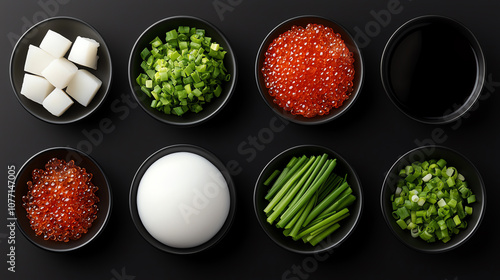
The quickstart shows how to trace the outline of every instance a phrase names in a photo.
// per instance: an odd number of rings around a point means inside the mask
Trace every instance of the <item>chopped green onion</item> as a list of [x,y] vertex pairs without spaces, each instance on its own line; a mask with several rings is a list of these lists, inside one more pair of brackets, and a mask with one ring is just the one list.
[[[205,30],[187,26],[181,26],[165,33],[165,45],[160,37],[155,37],[150,43],[150,47],[142,50],[140,54],[142,60],[141,67],[143,71],[136,79],[137,84],[141,87],[141,91],[145,93],[149,98],[154,98],[157,102],[151,103],[151,107],[167,114],[182,115],[189,111],[197,113],[203,110],[207,103],[223,94],[223,84],[229,80],[231,76],[227,72],[223,61],[226,51],[222,46],[205,36]],[[159,86],[164,99],[158,103],[160,93],[157,88]]]
[[275,177],[279,175],[282,172],[279,170],[275,170],[268,178],[263,184],[266,186],[267,186],[273,181]]
[[473,213],[473,208],[468,205],[476,201],[476,197],[468,187],[464,176],[454,167],[448,166],[444,159],[412,163],[399,170],[398,174],[401,179],[397,182],[396,191],[391,197],[392,207],[392,215],[399,227],[403,230],[408,229],[412,237],[418,237],[428,242],[434,242],[438,240],[445,243],[467,226],[466,218]]

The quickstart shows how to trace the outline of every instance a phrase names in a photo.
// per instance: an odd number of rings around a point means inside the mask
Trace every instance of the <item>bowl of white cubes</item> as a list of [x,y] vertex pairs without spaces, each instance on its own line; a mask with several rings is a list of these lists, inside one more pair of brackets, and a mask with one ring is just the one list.
[[10,76],[12,87],[21,105],[30,113],[41,120],[54,124],[66,124],[78,121],[90,115],[102,105],[108,93],[112,77],[112,70],[111,57],[105,41],[97,31],[87,23],[73,17],[53,17],[37,23],[23,34],[14,48],[10,62]]

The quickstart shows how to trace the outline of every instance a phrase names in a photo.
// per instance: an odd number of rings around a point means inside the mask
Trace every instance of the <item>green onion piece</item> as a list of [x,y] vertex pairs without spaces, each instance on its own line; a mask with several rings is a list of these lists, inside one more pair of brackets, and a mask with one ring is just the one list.
[[274,171],[266,180],[263,184],[266,186],[267,186],[274,180],[276,176],[277,176],[282,172],[279,170],[274,170]]
[[315,244],[334,231],[331,227],[351,215],[348,208],[356,199],[346,181],[346,176],[340,177],[332,171],[336,165],[336,159],[328,159],[327,153],[320,156],[302,156],[298,158],[293,157],[281,172],[275,170],[266,180],[268,185],[272,185],[267,193],[266,198],[269,202],[264,210],[267,216],[267,221],[272,225],[276,220],[275,227],[283,229],[283,234],[293,239]]
[[414,162],[400,170],[398,174],[401,178],[395,185],[396,191],[390,198],[392,205],[392,215],[398,225],[403,230],[408,229],[412,237],[419,237],[428,242],[433,242],[440,240],[445,243],[461,230],[467,227],[466,217],[472,213],[472,207],[463,205],[475,202],[475,196],[468,187],[464,177],[454,166],[447,166],[447,162],[443,159],[437,160],[432,159],[424,162]]
[[349,187],[348,183],[344,182],[341,186],[338,187],[335,191],[330,193],[330,195],[323,200],[314,208],[307,218],[304,224],[304,226],[306,226],[317,216],[330,205],[331,205],[336,198],[345,190]]
[[411,230],[411,236],[414,238],[420,237],[419,236],[421,232],[420,228],[418,227],[416,227]]
[[407,223],[402,219],[397,220],[396,222],[400,227],[402,229],[406,229],[407,227]]
[[143,86],[141,86],[141,91],[145,93],[147,96],[151,98],[152,96],[149,89],[147,87]]
[[350,215],[349,211],[346,207],[340,211],[334,214],[328,218],[314,225],[315,226],[308,227],[302,230],[294,239],[294,240],[299,239],[308,234],[328,224],[333,222],[337,222],[344,219],[348,216]]
[[327,170],[316,183],[311,186],[295,205],[287,210],[283,215],[282,219],[278,222],[277,226],[284,226],[298,211],[312,196],[316,190],[318,190],[322,183],[327,179],[329,175],[333,170],[336,165],[336,159],[333,159],[328,166]]
[[299,221],[300,217],[302,214],[306,209],[306,207],[303,207],[298,213],[284,228],[284,230],[290,230],[288,234],[289,235],[291,234],[292,230],[292,229],[296,224]]
[[[313,156],[308,161],[293,177],[291,177],[289,181],[283,186],[282,190],[287,190],[298,180],[298,182],[284,198],[279,202],[278,206],[274,211],[268,218],[268,222],[272,224],[276,218],[278,218],[281,213],[285,211],[286,207],[292,200],[295,195],[301,188],[307,179],[309,175],[313,171],[314,167],[313,163],[317,163],[319,161],[319,157],[317,158]],[[275,201],[279,201],[275,198],[269,204],[264,211],[270,207]],[[287,223],[283,223],[276,225],[279,227],[284,227]],[[277,196],[278,198],[280,193],[278,193]],[[305,173],[304,177],[302,175]]]
[[178,34],[176,30],[172,30],[166,33],[166,41],[168,42],[172,40],[176,40],[178,36]]
[[[271,211],[274,207],[274,206],[278,204],[282,197],[284,197],[287,192],[294,183],[295,183],[305,170],[304,165],[303,167],[301,163],[307,160],[307,159],[304,155],[298,165],[294,166],[294,170],[290,172],[290,175],[284,183],[283,181],[283,186],[281,187],[279,191],[273,199],[264,210],[265,214]],[[315,159],[309,159],[306,164],[308,168],[312,163]],[[300,168],[297,172],[295,171]]]
[[[185,26],[181,26],[165,33],[165,45],[158,36],[151,40],[149,48],[144,48],[140,54],[142,61],[140,66],[143,72],[137,77],[136,81],[148,98],[154,98],[158,101],[160,93],[156,90],[150,91],[159,86],[163,93],[171,95],[172,99],[164,99],[156,102],[154,108],[168,114],[182,115],[188,111],[195,112],[200,112],[207,103],[223,94],[223,85],[227,80],[228,74],[223,62],[223,57],[226,52],[220,44],[216,54],[209,55],[210,52],[215,52],[210,47],[212,43],[210,38],[206,37],[204,30]],[[202,75],[198,70],[204,71]]]
[[[319,156],[319,161],[313,171],[310,175],[308,179],[294,198],[294,199],[290,202],[289,207],[293,207],[299,200],[304,194],[309,187],[317,181],[318,175],[318,174],[322,174],[327,168],[327,166],[325,163],[327,160],[328,156],[327,154],[323,154],[320,158]],[[317,197],[316,200],[318,199]]]
[[179,26],[178,28],[178,32],[182,34],[188,34],[190,31],[190,27],[186,26]]
[[446,166],[447,162],[443,159],[439,159],[441,160],[438,160],[436,164],[442,169]]
[[305,220],[314,206],[314,205],[316,202],[317,196],[314,196],[313,199],[310,200],[304,209],[304,211],[298,215],[295,216],[299,216],[299,218],[297,222],[294,225],[290,233],[290,236],[294,237],[297,236],[297,235],[303,224]]
[[148,48],[144,48],[142,52],[141,51],[140,55],[143,60],[147,59],[147,58],[150,54],[150,50],[149,52]]
[[325,238],[339,228],[341,226],[337,223],[336,223],[321,233],[319,234],[311,240],[309,241],[311,245],[315,246]]
[[[276,186],[273,186],[266,196],[265,199],[269,199],[270,197],[274,197],[275,193],[281,190],[282,187],[290,177],[292,177],[295,172],[299,169],[306,160],[307,158],[306,156],[302,156],[297,162],[294,161],[290,168],[289,173],[287,170],[286,174],[284,170],[283,174],[284,172],[286,176],[281,180],[278,180]],[[290,163],[289,164],[293,162],[293,158]],[[284,169],[289,168],[288,166]]]
[[287,164],[273,185],[268,191],[267,195],[265,197],[266,200],[270,200],[279,189],[282,186],[281,183],[284,178],[286,178],[288,171],[297,163],[298,159],[294,156]]

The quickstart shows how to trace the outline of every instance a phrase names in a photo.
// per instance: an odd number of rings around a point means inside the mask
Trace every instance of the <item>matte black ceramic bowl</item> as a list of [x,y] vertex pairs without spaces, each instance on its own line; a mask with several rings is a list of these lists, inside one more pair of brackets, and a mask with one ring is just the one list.
[[[128,75],[130,87],[134,97],[145,112],[157,120],[167,124],[183,126],[191,126],[200,124],[212,118],[226,106],[235,90],[238,77],[237,61],[234,53],[228,40],[222,32],[214,25],[202,19],[190,16],[175,16],[163,19],[154,23],[143,32],[136,41],[130,53]],[[206,36],[212,38],[212,42],[216,42],[227,51],[224,60],[224,64],[230,75],[231,73],[231,80],[222,85],[222,92],[220,96],[205,104],[202,111],[196,113],[188,112],[180,117],[172,114],[168,115],[155,109],[150,107],[152,99],[145,94],[137,83],[136,79],[142,71],[141,64],[143,60],[140,55],[141,51],[146,47],[150,48],[150,42],[158,36],[164,43],[166,31],[167,32],[180,26],[188,26],[206,30]]]
[[[325,147],[313,145],[303,145],[290,148],[282,152],[271,160],[264,168],[260,174],[255,184],[253,201],[255,214],[261,227],[271,240],[281,247],[292,252],[304,254],[310,254],[330,251],[339,246],[353,233],[360,220],[363,208],[363,195],[361,183],[356,173],[346,160],[337,153]],[[326,152],[330,159],[337,158],[337,164],[333,171],[340,176],[347,174],[347,181],[352,189],[356,199],[353,205],[349,206],[350,216],[340,222],[340,228],[315,246],[305,243],[301,240],[295,241],[290,237],[286,237],[283,233],[283,229],[278,228],[274,225],[268,224],[265,212],[263,211],[269,202],[265,198],[268,191],[269,187],[263,185],[264,181],[276,170],[282,170],[293,156],[320,156]]]
[[[261,96],[269,107],[278,115],[290,121],[300,124],[309,125],[322,124],[333,120],[339,117],[343,114],[351,107],[357,99],[361,91],[364,79],[364,66],[361,51],[353,37],[348,30],[336,22],[323,17],[312,15],[305,15],[292,18],[285,21],[276,26],[264,39],[258,51],[255,64],[255,79]],[[340,34],[346,45],[353,54],[354,60],[354,66],[355,76],[353,82],[353,91],[348,99],[344,101],[343,105],[338,108],[332,108],[330,112],[326,115],[309,118],[299,115],[294,115],[279,106],[273,102],[273,97],[268,94],[268,90],[265,85],[265,81],[261,71],[265,58],[265,54],[270,44],[280,35],[288,31],[294,26],[306,27],[309,24],[320,24],[324,26],[332,28],[334,32]]]
[[[64,147],[54,147],[42,151],[36,154],[32,157],[19,169],[16,180],[15,199],[15,210],[18,226],[26,238],[38,247],[51,251],[58,252],[65,252],[75,250],[84,246],[97,238],[104,229],[110,217],[112,208],[112,195],[109,183],[103,171],[95,160],[81,151],[72,148]],[[93,175],[91,182],[100,189],[95,193],[99,197],[97,218],[93,223],[88,232],[79,239],[66,242],[61,242],[49,240],[44,240],[42,236],[36,235],[34,230],[30,226],[30,222],[27,217],[27,213],[23,206],[22,197],[28,194],[28,189],[27,182],[32,180],[32,171],[35,169],[44,169],[47,162],[54,157],[60,159],[67,161],[73,160],[76,165],[86,169],[87,172]]]
[[[87,23],[75,18],[69,17],[53,17],[37,23],[23,34],[15,46],[10,61],[10,78],[12,87],[17,98],[23,107],[30,113],[41,120],[55,124],[64,124],[76,122],[88,116],[97,110],[104,102],[108,94],[112,78],[112,67],[111,56],[106,43],[99,33],[91,26]],[[58,117],[53,115],[49,112],[41,105],[30,100],[20,93],[24,76],[24,66],[28,49],[30,44],[39,46],[42,40],[49,29],[55,31],[73,42],[78,36],[90,38],[96,40],[100,45],[98,49],[98,60],[97,71],[86,67],[78,66],[79,69],[86,69],[102,81],[100,89],[87,107],[81,105],[76,102],[63,114]],[[68,58],[69,50],[65,57]]]
[[[162,251],[175,254],[184,255],[198,253],[212,248],[222,240],[226,235],[231,227],[236,210],[236,192],[234,184],[229,172],[225,166],[215,155],[208,151],[197,146],[185,144],[180,144],[163,148],[155,152],[142,163],[135,175],[132,182],[129,199],[129,203],[132,219],[137,229],[143,238],[153,246]],[[186,248],[180,248],[169,246],[155,239],[148,231],[142,222],[138,212],[137,195],[141,180],[145,173],[151,165],[159,159],[167,155],[179,152],[189,152],[203,157],[212,163],[222,174],[227,184],[229,190],[230,204],[230,208],[226,220],[219,231],[209,240],[202,244],[194,247]]]
[[480,45],[478,41],[470,30],[462,24],[452,19],[440,16],[429,15],[418,17],[408,21],[396,30],[390,38],[385,47],[382,55],[380,69],[383,86],[389,98],[399,110],[409,117],[422,123],[435,124],[441,124],[455,121],[469,111],[480,96],[486,78],[486,61]]
[[[398,159],[388,171],[382,186],[380,200],[382,213],[392,233],[402,242],[409,247],[419,251],[430,253],[439,253],[449,251],[458,247],[470,239],[477,230],[483,218],[486,205],[486,196],[485,185],[479,172],[473,164],[463,155],[449,148],[441,146],[426,146],[416,148],[406,153]],[[473,209],[472,215],[466,218],[468,225],[466,229],[461,229],[458,235],[452,236],[450,241],[444,243],[439,240],[433,243],[428,243],[420,238],[413,238],[408,230],[403,230],[397,225],[395,220],[392,215],[392,204],[390,198],[397,188],[397,182],[402,178],[398,176],[399,171],[406,166],[416,161],[422,162],[428,160],[434,159],[438,160],[442,158],[447,161],[447,166],[454,166],[464,176],[468,186],[476,196],[477,201],[471,205]]]

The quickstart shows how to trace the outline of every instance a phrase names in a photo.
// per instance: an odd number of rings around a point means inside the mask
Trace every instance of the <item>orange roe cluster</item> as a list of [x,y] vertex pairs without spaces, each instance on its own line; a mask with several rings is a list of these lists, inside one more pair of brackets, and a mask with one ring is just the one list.
[[78,166],[72,160],[66,163],[64,160],[53,158],[45,165],[45,169],[36,169],[32,171],[32,181],[27,182],[28,188],[27,196],[23,196],[23,206],[26,210],[32,228],[37,235],[41,235],[46,240],[50,240],[66,242],[79,239],[86,233],[96,218],[98,210],[97,203],[99,200],[95,193],[99,189],[91,181],[92,177],[92,173],[87,173],[85,169]]
[[274,102],[285,110],[295,115],[301,115],[305,117],[311,117],[328,114],[332,108],[338,108],[348,99],[353,90],[354,66],[354,57],[339,34],[334,32],[331,28],[318,24],[308,24],[306,28],[294,26],[289,30],[282,34],[271,43],[267,50],[262,71],[269,94],[274,98]]

